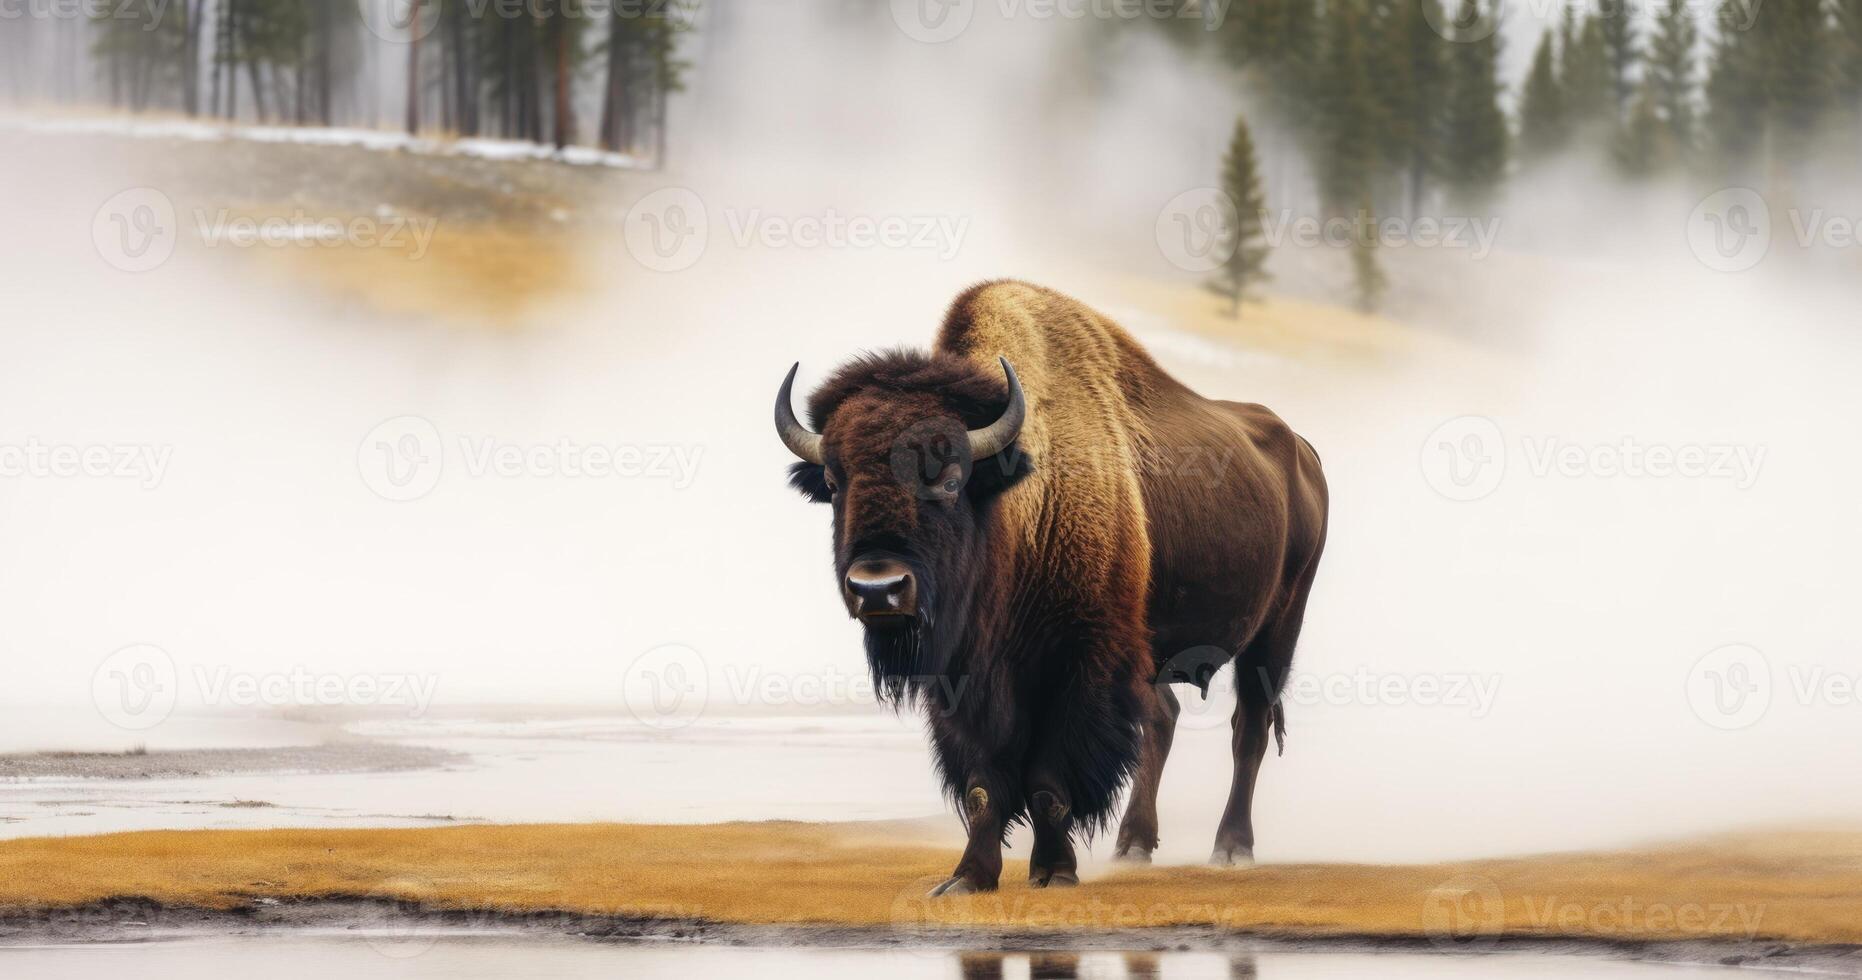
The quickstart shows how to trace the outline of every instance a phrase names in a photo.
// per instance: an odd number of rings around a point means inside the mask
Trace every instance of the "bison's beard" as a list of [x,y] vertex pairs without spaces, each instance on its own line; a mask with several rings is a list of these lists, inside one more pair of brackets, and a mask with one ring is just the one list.
[[947,661],[939,645],[940,634],[935,626],[939,618],[934,615],[930,595],[921,592],[919,612],[908,624],[896,626],[867,626],[864,637],[867,657],[876,692],[883,701],[896,707],[918,698],[922,692],[934,686]]

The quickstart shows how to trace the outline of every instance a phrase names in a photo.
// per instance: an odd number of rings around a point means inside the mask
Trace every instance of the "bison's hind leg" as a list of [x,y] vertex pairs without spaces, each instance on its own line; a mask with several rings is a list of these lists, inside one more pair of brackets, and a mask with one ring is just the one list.
[[1255,785],[1271,738],[1285,735],[1280,695],[1291,667],[1316,562],[1307,571],[1283,613],[1250,641],[1236,662],[1235,678],[1237,702],[1231,721],[1231,744],[1234,767],[1229,797],[1218,830],[1210,863],[1226,866],[1252,864],[1255,840],[1252,813]]

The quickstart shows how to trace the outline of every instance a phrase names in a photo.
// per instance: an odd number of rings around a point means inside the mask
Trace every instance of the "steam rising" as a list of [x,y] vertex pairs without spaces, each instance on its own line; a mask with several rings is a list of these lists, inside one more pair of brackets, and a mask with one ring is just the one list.
[[[1855,814],[1853,749],[1862,703],[1799,702],[1793,677],[1862,674],[1846,614],[1858,589],[1856,418],[1855,254],[1781,244],[1756,270],[1714,272],[1690,251],[1686,225],[1700,188],[1615,184],[1576,165],[1514,181],[1493,256],[1390,251],[1390,344],[1296,357],[1245,349],[1133,305],[1116,286],[1138,276],[1197,283],[1161,260],[1152,236],[1159,205],[1210,181],[1242,97],[1231,77],[1137,31],[1096,49],[1082,23],[998,20],[990,3],[958,41],[924,45],[842,5],[720,4],[702,38],[669,173],[613,176],[606,198],[574,202],[611,218],[582,252],[601,287],[551,305],[515,331],[480,331],[347,309],[186,251],[154,273],[127,275],[99,263],[89,238],[96,207],[112,192],[164,180],[160,146],[111,144],[114,157],[13,133],[0,200],[13,228],[0,242],[8,323],[0,366],[0,442],[172,446],[172,461],[158,490],[107,480],[0,480],[0,648],[8,702],[86,704],[99,660],[131,642],[162,645],[189,679],[194,669],[437,673],[440,700],[614,701],[631,658],[669,641],[700,650],[712,672],[860,673],[861,637],[833,597],[826,511],[793,498],[767,406],[787,364],[801,359],[804,390],[857,349],[928,341],[949,298],[985,277],[1028,277],[1108,307],[1184,379],[1209,396],[1269,403],[1318,447],[1332,484],[1333,524],[1295,673],[1314,677],[1318,693],[1288,706],[1288,752],[1265,767],[1256,814],[1262,859],[1395,859],[1597,845],[1760,821]],[[1163,859],[1203,857],[1228,787],[1225,702],[1188,714],[1163,786]],[[962,247],[946,262],[935,251],[738,246],[732,225],[827,214],[967,219]],[[466,474],[465,446],[678,446],[697,462],[695,480],[501,477]],[[357,474],[358,447],[384,419],[427,418],[445,439],[447,470],[431,494],[403,504],[380,499]],[[644,270],[623,245],[623,216],[655,187],[687,188],[705,202],[711,241],[685,272]],[[1697,660],[1734,642],[1770,658],[1771,708],[1755,725],[1725,732],[1702,720],[1687,691]],[[1430,484],[1430,433],[1463,415],[1491,420],[1507,449],[1503,479],[1481,500],[1450,500]],[[1733,447],[1761,455],[1753,479],[1599,475],[1597,447]],[[1468,705],[1331,703],[1324,684],[1365,674],[1468,684]],[[1276,254],[1281,289],[1322,299],[1346,274],[1343,254]],[[1861,205],[1849,185],[1797,188],[1796,201],[1853,218]],[[1575,476],[1534,466],[1569,446],[1585,459]]]

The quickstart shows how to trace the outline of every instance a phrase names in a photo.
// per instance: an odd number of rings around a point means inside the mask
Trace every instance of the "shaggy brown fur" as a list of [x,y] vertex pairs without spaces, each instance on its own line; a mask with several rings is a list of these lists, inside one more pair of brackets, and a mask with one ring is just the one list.
[[[1282,421],[1260,406],[1206,400],[1173,380],[1117,325],[1066,296],[1024,283],[1003,280],[973,287],[954,302],[931,353],[897,351],[860,358],[835,373],[810,399],[810,414],[824,441],[827,465],[797,464],[791,480],[809,497],[833,501],[837,582],[857,560],[879,554],[909,564],[920,589],[919,616],[911,630],[868,629],[868,660],[886,691],[925,702],[940,772],[969,825],[972,840],[950,883],[959,890],[994,888],[1000,874],[1002,838],[1014,823],[1027,819],[1036,831],[1030,877],[1037,885],[1075,881],[1072,835],[1102,827],[1127,780],[1136,780],[1117,844],[1121,856],[1147,857],[1156,844],[1155,794],[1177,712],[1169,681],[1208,682],[1190,663],[1236,661],[1235,774],[1215,854],[1224,863],[1252,854],[1251,795],[1325,535],[1327,498],[1317,456]],[[970,460],[962,432],[992,423],[1008,399],[997,358],[1006,357],[1020,377],[1029,411],[1015,446],[989,460]],[[954,501],[926,492],[925,484],[952,463],[963,471],[963,493]]]

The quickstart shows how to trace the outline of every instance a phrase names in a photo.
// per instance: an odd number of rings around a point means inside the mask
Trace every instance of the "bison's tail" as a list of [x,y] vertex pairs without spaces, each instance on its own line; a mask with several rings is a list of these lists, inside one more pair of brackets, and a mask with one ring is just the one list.
[[1281,699],[1276,699],[1273,704],[1272,711],[1273,729],[1278,755],[1283,757],[1285,746],[1286,724],[1284,707]]

